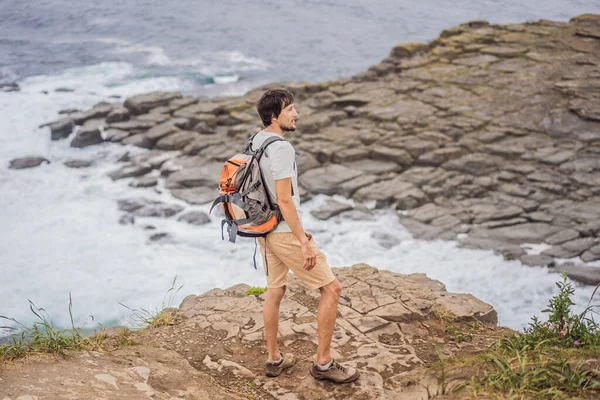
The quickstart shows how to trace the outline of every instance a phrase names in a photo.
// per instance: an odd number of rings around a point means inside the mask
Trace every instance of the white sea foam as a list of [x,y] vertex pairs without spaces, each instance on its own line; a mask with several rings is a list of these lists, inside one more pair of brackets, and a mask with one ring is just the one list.
[[[21,82],[22,91],[17,93],[0,93],[0,106],[4,117],[0,123],[0,214],[3,233],[0,243],[0,262],[3,278],[0,282],[0,315],[7,315],[29,323],[34,316],[29,312],[27,298],[48,311],[58,325],[68,326],[68,294],[72,292],[75,314],[81,322],[92,314],[99,323],[108,321],[126,323],[129,313],[119,302],[134,308],[158,308],[175,275],[184,286],[175,304],[186,294],[198,294],[215,287],[225,287],[242,282],[257,286],[265,285],[262,271],[252,269],[253,242],[245,239],[234,245],[220,240],[218,217],[203,227],[194,227],[171,219],[139,218],[134,226],[117,224],[121,214],[115,203],[120,198],[140,196],[182,204],[189,210],[207,210],[208,206],[190,206],[154,189],[131,189],[127,180],[112,182],[105,174],[116,167],[115,161],[125,148],[115,144],[104,144],[84,149],[69,148],[69,139],[51,143],[47,129],[37,129],[39,124],[55,119],[58,110],[71,107],[86,108],[114,94],[126,96],[154,89],[176,90],[186,83],[176,79],[154,78],[131,80],[135,73],[131,65],[124,63],[104,63],[99,65],[67,70],[58,75],[32,78]],[[453,242],[415,240],[399,223],[391,211],[379,211],[374,221],[344,221],[337,217],[328,221],[319,221],[306,212],[305,226],[313,233],[334,267],[365,262],[377,267],[403,273],[421,272],[446,284],[449,291],[470,293],[492,304],[498,310],[501,323],[518,329],[526,324],[530,317],[542,310],[555,289],[554,282],[560,277],[542,268],[528,268],[515,261],[508,262],[488,251],[458,249]],[[41,155],[53,162],[34,169],[17,171],[5,169],[10,159],[30,154]],[[89,169],[75,170],[64,167],[63,162],[72,158],[94,160],[94,165]],[[382,247],[373,235],[378,232],[386,232],[398,243],[391,248]],[[150,244],[148,237],[157,231],[171,234],[171,241]],[[591,291],[591,287],[579,287],[575,301],[583,307]],[[319,196],[303,206],[308,211],[319,206],[326,198]],[[56,93],[51,90],[61,86],[75,88],[74,93]],[[145,230],[146,225],[153,225],[156,230]],[[144,150],[131,148],[136,153]]]

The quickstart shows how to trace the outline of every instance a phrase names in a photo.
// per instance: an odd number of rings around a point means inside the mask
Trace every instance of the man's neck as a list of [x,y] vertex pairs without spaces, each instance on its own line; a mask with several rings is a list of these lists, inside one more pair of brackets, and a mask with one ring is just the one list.
[[277,134],[283,137],[285,135],[285,131],[284,131],[277,125],[271,124],[264,129],[264,131]]

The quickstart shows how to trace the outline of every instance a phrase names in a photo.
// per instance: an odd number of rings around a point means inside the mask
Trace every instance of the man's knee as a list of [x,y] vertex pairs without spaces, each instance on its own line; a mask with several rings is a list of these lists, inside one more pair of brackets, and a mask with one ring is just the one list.
[[340,282],[336,279],[335,278],[332,282],[325,286],[321,288],[321,292],[337,296],[338,298],[340,295],[342,290],[342,286]]
[[267,298],[268,300],[272,300],[278,302],[280,302],[283,298],[285,294],[286,290],[286,286],[281,286],[283,287],[273,288],[269,288],[266,293]]

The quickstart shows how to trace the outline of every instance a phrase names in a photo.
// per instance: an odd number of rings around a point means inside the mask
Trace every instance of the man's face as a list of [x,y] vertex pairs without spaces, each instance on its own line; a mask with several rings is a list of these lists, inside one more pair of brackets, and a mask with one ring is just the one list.
[[285,132],[294,131],[296,130],[296,121],[298,117],[298,114],[293,103],[283,108],[278,118],[277,117],[277,122],[282,130]]

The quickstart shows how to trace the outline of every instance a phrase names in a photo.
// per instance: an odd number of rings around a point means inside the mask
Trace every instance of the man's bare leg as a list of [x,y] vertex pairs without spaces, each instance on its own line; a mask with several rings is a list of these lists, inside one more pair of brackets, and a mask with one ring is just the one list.
[[278,288],[269,288],[266,293],[266,300],[264,306],[263,315],[265,332],[268,354],[268,362],[274,362],[280,359],[280,352],[277,340],[280,304],[284,296],[286,290],[286,286]]
[[336,279],[320,289],[321,293],[317,318],[318,330],[317,364],[322,365],[326,365],[331,359],[331,341],[335,325],[337,314],[337,308],[342,287],[341,283]]

